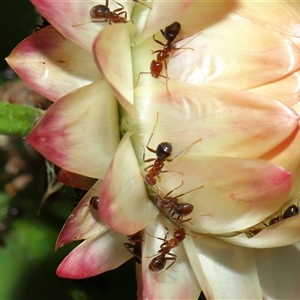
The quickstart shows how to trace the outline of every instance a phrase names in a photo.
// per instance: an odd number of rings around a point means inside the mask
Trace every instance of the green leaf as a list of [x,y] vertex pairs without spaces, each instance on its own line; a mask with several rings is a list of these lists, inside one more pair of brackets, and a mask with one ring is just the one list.
[[16,105],[4,102],[0,102],[0,134],[11,135],[16,136],[20,136],[25,137],[31,130],[44,113],[44,111],[28,106]]

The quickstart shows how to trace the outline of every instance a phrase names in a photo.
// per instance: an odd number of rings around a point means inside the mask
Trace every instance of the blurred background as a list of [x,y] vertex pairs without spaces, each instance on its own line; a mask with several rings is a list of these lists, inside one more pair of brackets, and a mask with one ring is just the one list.
[[[78,300],[93,299],[136,299],[135,264],[133,259],[116,270],[85,280],[70,280],[57,277],[55,273],[58,265],[69,252],[75,247],[76,243],[67,245],[55,252],[54,248],[57,237],[65,221],[80,199],[80,193],[64,185],[47,199],[38,216],[37,212],[47,188],[47,170],[45,160],[28,145],[22,138],[0,136],[0,295],[0,300],[37,300],[70,299]],[[30,105],[44,109],[49,106],[49,101],[36,94],[24,84],[18,80],[17,76],[10,70],[4,60],[18,43],[35,31],[35,26],[43,23],[40,17],[29,0],[5,0],[0,2],[0,7],[2,14],[0,21],[1,26],[0,69],[0,101]],[[54,171],[49,164],[48,171]]]

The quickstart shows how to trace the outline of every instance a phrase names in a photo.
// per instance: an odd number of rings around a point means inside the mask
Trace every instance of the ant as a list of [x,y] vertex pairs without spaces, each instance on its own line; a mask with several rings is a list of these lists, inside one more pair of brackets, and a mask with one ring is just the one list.
[[[93,7],[90,11],[90,17],[93,19],[92,22],[109,22],[110,26],[112,23],[127,23],[127,13],[128,12],[124,11],[123,12],[124,6],[118,2],[115,2],[121,7],[111,11],[110,10],[108,6],[108,0],[106,0],[106,4],[104,5],[97,5]],[[123,13],[125,17],[120,17]],[[104,19],[104,21],[102,20],[98,20],[100,19]]]
[[269,222],[269,226],[272,225],[273,225],[285,219],[289,218],[298,214],[299,212],[299,207],[298,209],[300,199],[299,198],[298,202],[297,206],[293,204],[294,205],[291,205],[285,210],[283,214],[280,214],[279,216],[272,218]]
[[146,147],[150,152],[155,153],[157,158],[153,158],[147,159],[145,161],[145,152],[144,150],[143,157],[143,161],[146,162],[150,162],[154,161],[154,163],[144,169],[145,172],[149,172],[145,175],[144,181],[149,185],[152,186],[156,184],[156,180],[155,176],[159,178],[159,174],[163,172],[168,172],[166,171],[161,171],[164,166],[164,162],[168,161],[169,162],[173,161],[173,160],[179,156],[186,150],[190,148],[196,143],[201,140],[201,138],[197,140],[176,154],[173,159],[168,157],[172,156],[171,155],[172,151],[172,144],[169,142],[163,142],[159,144],[155,150],[149,147],[149,145],[153,136],[156,126],[157,126],[158,118],[159,113],[157,113],[156,123],[155,124],[151,134],[147,143]]
[[142,244],[141,244],[143,241],[142,237],[143,233],[143,230],[142,230],[132,235],[128,236],[128,239],[129,243],[124,243],[124,245],[128,251],[132,254],[134,258],[137,263],[141,264],[142,248]]
[[143,5],[149,8],[150,9],[151,9],[153,8],[144,3],[138,0],[133,0],[133,1]]
[[[165,271],[171,267],[176,261],[177,257],[177,255],[173,253],[170,253],[171,250],[176,247],[184,240],[187,233],[186,232],[184,228],[178,228],[174,230],[173,238],[169,240],[167,240],[168,235],[169,231],[167,227],[165,227],[167,231],[167,232],[164,238],[155,237],[158,239],[162,240],[163,242],[160,247],[160,250],[158,251],[158,255],[154,257],[151,261],[149,265],[149,270],[153,272],[158,272],[164,269],[167,261],[168,260],[172,261],[172,262],[165,270]],[[163,273],[164,271],[159,274],[159,275]]]
[[[123,12],[124,6],[118,2],[114,1],[116,3],[121,7],[114,10],[112,12],[108,6],[108,4],[109,0],[106,0],[106,1],[105,5],[97,5],[92,7],[90,11],[90,16],[92,20],[88,22],[87,23],[88,23],[93,22],[107,22],[111,25],[113,23],[127,23],[127,13],[128,12],[124,11]],[[83,23],[79,24],[73,25],[73,27],[82,25],[86,23]],[[120,16],[124,13],[124,17]]]
[[[163,46],[163,49],[161,50],[152,51],[152,54],[157,53],[157,58],[151,62],[150,67],[150,72],[140,72],[138,76],[137,82],[134,88],[136,88],[138,84],[139,80],[141,74],[151,74],[155,78],[162,77],[166,79],[166,86],[169,96],[171,96],[168,86],[168,81],[169,77],[167,71],[167,64],[166,60],[169,58],[169,54],[174,50],[187,49],[195,50],[192,48],[176,48],[174,41],[179,33],[181,29],[181,25],[179,22],[175,22],[165,28],[165,30],[160,30],[162,34],[167,41],[165,45],[160,41],[155,38],[155,35],[153,35],[153,40],[157,43]],[[161,75],[164,66],[167,74],[165,75]],[[181,39],[176,42],[182,41]]]
[[[166,214],[169,214],[172,210],[172,213],[171,218],[176,221],[176,224],[178,224],[192,220],[191,219],[191,218],[184,220],[182,218],[188,215],[193,211],[194,207],[192,204],[185,202],[178,203],[178,198],[194,191],[199,189],[203,187],[203,185],[184,193],[178,195],[173,197],[168,197],[173,191],[179,188],[183,185],[183,180],[180,185],[163,196],[163,194],[159,191],[158,191],[154,200],[155,206],[160,210],[169,209]],[[178,215],[175,218],[174,215]]]

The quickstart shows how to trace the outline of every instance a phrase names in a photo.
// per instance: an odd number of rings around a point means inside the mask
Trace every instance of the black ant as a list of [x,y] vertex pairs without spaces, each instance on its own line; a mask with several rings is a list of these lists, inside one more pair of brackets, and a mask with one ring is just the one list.
[[128,236],[128,239],[129,243],[124,243],[124,245],[128,251],[132,254],[134,258],[137,263],[141,264],[142,248],[142,244],[141,244],[143,241],[142,237],[143,233],[143,230],[132,235]]
[[[172,213],[171,218],[176,221],[177,225],[178,224],[192,220],[191,219],[191,218],[183,220],[183,217],[187,216],[192,213],[194,207],[192,204],[185,202],[178,203],[178,198],[194,191],[199,189],[203,187],[203,185],[184,193],[178,195],[173,197],[169,197],[170,194],[175,190],[182,186],[183,182],[180,185],[163,196],[163,194],[159,191],[158,191],[154,200],[155,206],[160,210],[170,209],[165,213],[168,214],[172,211]],[[178,215],[175,218],[174,215]]]
[[149,8],[150,9],[151,9],[153,8],[144,3],[138,0],[133,0],[133,1],[143,5]]
[[273,225],[283,220],[294,216],[298,214],[299,212],[299,208],[298,208],[300,199],[299,199],[297,204],[298,206],[295,205],[294,204],[289,206],[284,212],[284,213],[279,215],[279,216],[272,218],[269,222],[269,226],[272,225]]
[[[174,41],[179,33],[181,29],[181,25],[179,22],[175,22],[165,28],[165,30],[160,30],[162,34],[167,41],[165,45],[160,41],[155,38],[155,35],[153,35],[153,40],[157,43],[163,46],[163,49],[161,50],[152,51],[152,54],[157,53],[157,58],[151,62],[150,67],[150,72],[140,72],[138,76],[137,82],[134,88],[136,88],[138,84],[139,80],[141,74],[151,74],[155,78],[162,77],[166,79],[166,85],[168,94],[171,96],[168,86],[168,81],[169,77],[167,71],[167,64],[166,60],[169,58],[169,54],[174,50],[187,49],[195,50],[191,48],[176,48]],[[165,75],[161,75],[164,66],[167,74]],[[181,39],[176,42],[182,41]]]
[[166,171],[161,171],[164,166],[164,162],[168,161],[169,162],[173,161],[173,160],[179,156],[186,150],[190,148],[196,143],[201,140],[201,138],[197,140],[190,145],[185,148],[177,153],[174,157],[175,158],[168,158],[171,156],[172,150],[172,144],[169,142],[163,142],[159,144],[155,150],[149,147],[150,142],[153,136],[155,128],[156,128],[158,120],[158,112],[157,115],[156,122],[155,124],[151,134],[147,143],[146,147],[150,152],[155,153],[157,158],[153,158],[147,159],[145,161],[145,152],[144,150],[143,157],[143,161],[146,162],[154,162],[153,164],[145,168],[144,171],[148,172],[145,176],[144,180],[148,185],[152,186],[156,184],[156,180],[155,176],[159,178],[159,174],[163,172],[168,172]]
[[[171,267],[176,261],[177,257],[174,253],[170,253],[171,250],[176,247],[184,240],[187,233],[186,232],[184,228],[178,228],[174,230],[173,238],[169,240],[167,240],[168,235],[169,231],[167,227],[165,227],[167,231],[167,232],[164,238],[155,237],[158,239],[162,240],[163,242],[160,247],[159,254],[152,259],[149,265],[149,269],[153,272],[158,272],[164,269],[167,261],[168,260],[172,261],[172,262],[165,270],[165,271]],[[159,275],[163,273],[164,271],[159,274]]]

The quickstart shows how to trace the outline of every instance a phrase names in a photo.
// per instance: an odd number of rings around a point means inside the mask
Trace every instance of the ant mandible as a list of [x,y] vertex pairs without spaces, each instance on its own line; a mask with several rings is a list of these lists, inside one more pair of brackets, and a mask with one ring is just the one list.
[[145,168],[144,171],[148,172],[145,176],[144,180],[148,185],[152,186],[156,184],[156,180],[155,176],[159,178],[159,174],[163,172],[168,172],[166,171],[161,171],[164,166],[164,162],[168,161],[169,162],[173,161],[173,160],[179,156],[186,150],[190,148],[196,143],[201,140],[201,138],[197,140],[190,145],[186,147],[175,155],[174,158],[169,158],[172,152],[172,144],[169,142],[163,142],[159,144],[155,150],[149,147],[150,142],[153,136],[156,127],[157,125],[159,112],[157,115],[156,122],[153,129],[146,146],[147,150],[151,152],[156,154],[156,158],[145,159],[145,152],[144,150],[143,157],[143,161],[146,162],[154,162],[153,164]]
[[[162,77],[166,79],[166,86],[169,96],[171,96],[168,86],[168,81],[169,77],[167,71],[167,63],[166,61],[169,57],[170,53],[174,50],[186,49],[195,50],[192,48],[176,48],[174,41],[179,33],[181,29],[181,25],[179,22],[175,22],[165,28],[165,30],[160,30],[162,34],[165,38],[167,40],[166,44],[163,43],[155,38],[155,35],[153,35],[153,40],[157,43],[163,46],[163,49],[161,50],[152,51],[152,54],[157,53],[157,58],[151,62],[150,67],[150,72],[140,72],[136,83],[134,88],[136,88],[138,84],[139,80],[141,74],[151,74],[155,78]],[[161,75],[164,66],[165,68],[166,75]],[[182,41],[181,39],[176,42]]]
[[[153,272],[158,272],[164,269],[166,264],[167,260],[171,260],[172,262],[165,270],[165,271],[171,267],[176,261],[177,257],[177,255],[173,253],[170,253],[171,250],[176,247],[185,239],[186,233],[185,229],[183,228],[178,228],[174,230],[173,238],[169,240],[167,240],[168,235],[169,231],[167,227],[165,227],[167,231],[167,232],[164,238],[155,237],[163,241],[163,242],[160,247],[160,250],[158,251],[158,255],[154,257],[151,261],[149,265],[149,270]],[[164,271],[159,274],[159,275],[163,273]],[[149,235],[153,237],[152,235],[148,234]]]
[[143,241],[142,237],[143,233],[143,230],[142,230],[132,235],[128,236],[129,243],[124,243],[124,245],[128,251],[132,254],[134,258],[137,263],[141,264],[142,248],[142,244],[141,244]]
[[[165,213],[168,214],[172,211],[172,213],[171,218],[176,221],[177,225],[181,223],[186,222],[191,220],[191,218],[183,220],[183,217],[188,216],[193,211],[194,207],[191,203],[184,202],[178,203],[178,198],[199,189],[203,187],[203,185],[200,186],[187,192],[183,193],[173,197],[169,197],[170,194],[175,190],[181,187],[183,183],[183,180],[180,185],[163,196],[163,194],[159,191],[158,191],[154,200],[154,203],[157,208],[162,211],[166,209],[170,209]],[[178,216],[174,218],[174,215]]]
[[[107,22],[111,25],[113,23],[126,23],[127,21],[127,13],[128,12],[124,11],[123,12],[124,6],[118,2],[115,2],[121,7],[111,11],[110,10],[108,6],[108,0],[106,0],[106,4],[104,5],[97,5],[93,7],[90,11],[90,17],[92,18],[92,22]],[[124,17],[121,17],[122,14],[124,14]]]

